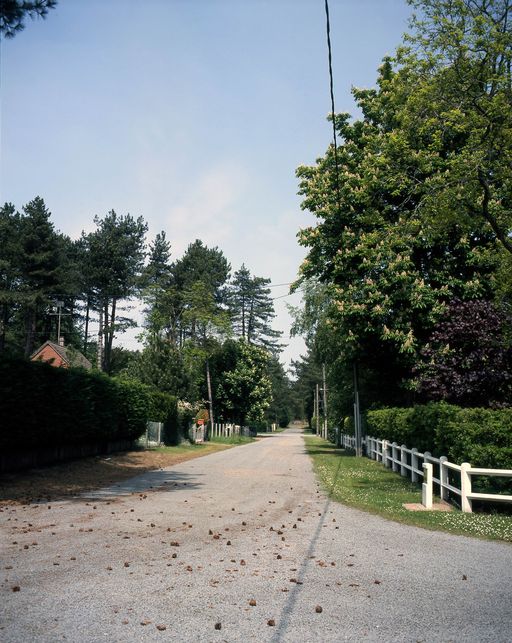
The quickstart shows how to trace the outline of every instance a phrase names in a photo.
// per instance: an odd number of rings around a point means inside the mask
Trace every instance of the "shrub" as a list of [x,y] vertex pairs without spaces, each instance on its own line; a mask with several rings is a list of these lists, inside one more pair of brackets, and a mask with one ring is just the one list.
[[251,421],[249,421],[246,425],[250,430],[252,434],[255,434],[259,432],[266,432],[267,430],[267,425],[265,421],[263,420],[255,420]]
[[447,457],[452,461],[457,462],[467,461],[476,466],[487,468],[512,468],[512,409],[491,410],[487,409],[460,409],[457,415],[447,423],[444,430],[443,439]]
[[469,462],[474,466],[489,468],[512,468],[512,409],[465,409],[442,402],[416,406],[408,409],[394,408],[369,411],[366,416],[368,435],[416,448],[420,451],[430,451],[436,458],[444,454],[453,463]]
[[152,406],[151,419],[164,423],[162,438],[165,445],[174,446],[181,442],[182,436],[179,429],[178,417],[177,398],[169,394],[152,389],[151,393],[152,397]]
[[412,409],[400,408],[387,408],[368,412],[366,418],[367,433],[372,436],[403,444],[410,442],[409,438],[411,431],[410,417],[412,413]]
[[117,396],[119,408],[119,431],[129,439],[134,440],[145,432],[147,421],[151,419],[152,403],[152,397],[150,387],[137,381],[125,380],[116,380],[117,390]]
[[0,449],[11,451],[66,445],[90,444],[121,440],[134,440],[144,432],[149,406],[149,394],[131,382],[118,382],[101,373],[86,371],[82,369],[69,369],[55,368],[48,364],[17,359],[2,359],[0,363],[0,417],[2,421],[0,435]]

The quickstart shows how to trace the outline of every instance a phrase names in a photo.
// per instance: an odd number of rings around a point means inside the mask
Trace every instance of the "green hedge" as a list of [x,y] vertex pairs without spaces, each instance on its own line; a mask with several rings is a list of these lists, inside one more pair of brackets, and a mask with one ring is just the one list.
[[14,451],[54,446],[112,442],[122,440],[134,440],[145,432],[146,422],[151,416],[152,395],[148,388],[138,383],[115,380],[101,373],[75,369],[56,368],[45,363],[3,358],[0,362],[0,449]]
[[164,426],[162,437],[164,444],[173,446],[179,444],[182,439],[182,433],[180,429],[178,417],[177,398],[169,394],[153,389],[151,391],[151,414],[150,419],[154,421],[162,422]]
[[429,451],[436,457],[444,455],[453,463],[469,462],[474,466],[493,468],[512,468],[512,409],[465,409],[441,402],[407,408],[389,408],[366,412],[367,434],[376,437],[412,447],[416,447],[420,452]]

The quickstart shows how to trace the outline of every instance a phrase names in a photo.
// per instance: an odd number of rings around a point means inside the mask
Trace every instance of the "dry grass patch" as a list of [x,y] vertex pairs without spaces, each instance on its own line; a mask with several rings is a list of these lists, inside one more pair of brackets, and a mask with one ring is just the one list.
[[6,505],[15,504],[26,504],[39,501],[53,501],[66,498],[121,482],[142,473],[163,468],[229,448],[226,444],[207,443],[203,445],[191,445],[125,452],[103,456],[90,457],[38,469],[0,475],[0,504]]

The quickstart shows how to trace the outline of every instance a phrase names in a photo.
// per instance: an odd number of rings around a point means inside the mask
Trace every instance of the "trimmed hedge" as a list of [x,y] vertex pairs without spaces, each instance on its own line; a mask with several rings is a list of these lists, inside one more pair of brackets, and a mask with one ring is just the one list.
[[512,468],[512,409],[502,409],[498,410],[462,408],[441,402],[415,406],[411,408],[389,408],[366,412],[367,435],[417,448],[420,452],[429,451],[436,457],[444,455],[453,463],[469,462],[474,466],[490,468]]
[[[135,382],[115,380],[101,373],[75,369],[56,368],[46,363],[14,359],[1,359],[0,367],[0,449],[4,451],[18,451],[65,445],[79,445],[120,441],[133,441],[145,432],[146,420],[151,419],[157,396],[146,386]],[[167,400],[169,410],[173,400]]]
[[150,393],[151,399],[151,404],[150,419],[154,421],[162,422],[164,426],[162,437],[164,444],[172,446],[178,445],[182,439],[182,435],[179,424],[178,415],[177,398],[169,394],[159,391],[155,389],[151,389]]

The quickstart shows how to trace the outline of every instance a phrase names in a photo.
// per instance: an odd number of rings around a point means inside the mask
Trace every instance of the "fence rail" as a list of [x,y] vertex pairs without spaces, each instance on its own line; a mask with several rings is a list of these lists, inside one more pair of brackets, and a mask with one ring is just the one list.
[[[462,512],[472,512],[472,501],[476,499],[497,502],[512,503],[512,495],[480,493],[472,492],[472,476],[503,477],[512,477],[512,469],[491,469],[472,466],[466,462],[459,465],[451,462],[444,456],[436,458],[429,452],[420,453],[417,449],[373,437],[368,435],[363,441],[367,457],[382,463],[387,467],[405,477],[410,477],[412,482],[418,482],[420,477],[423,478],[422,491],[422,503],[428,508],[432,508],[434,483],[437,487],[441,500],[448,502],[452,501],[451,494],[459,497]],[[344,434],[340,434],[341,447],[356,450],[356,437]]]

